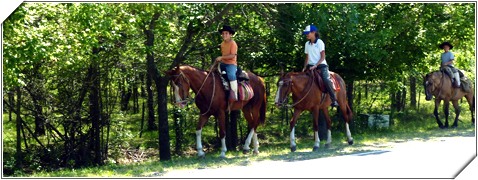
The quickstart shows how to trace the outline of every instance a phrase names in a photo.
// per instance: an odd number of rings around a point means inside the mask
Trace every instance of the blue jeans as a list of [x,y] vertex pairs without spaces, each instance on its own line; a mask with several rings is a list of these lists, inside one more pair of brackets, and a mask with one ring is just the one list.
[[222,71],[226,71],[227,76],[229,81],[232,81],[237,80],[236,75],[237,70],[237,66],[232,64],[226,64],[222,63],[220,64],[221,70]]

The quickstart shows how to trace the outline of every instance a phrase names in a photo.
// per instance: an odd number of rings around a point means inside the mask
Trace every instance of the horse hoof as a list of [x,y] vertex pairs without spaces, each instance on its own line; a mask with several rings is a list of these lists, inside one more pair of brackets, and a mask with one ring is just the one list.
[[439,126],[440,129],[445,129],[445,126]]
[[249,154],[250,150],[243,150],[243,154]]
[[253,151],[253,155],[257,156],[258,154],[259,156],[259,151]]
[[204,158],[205,157],[205,153],[201,151],[202,152],[198,152],[198,157],[200,158]]
[[331,143],[327,143],[326,145],[325,143],[325,148],[328,149],[329,149],[331,145],[329,144]]
[[318,146],[314,146],[312,151],[315,152],[316,152],[320,149],[319,148]]
[[348,143],[349,145],[353,145],[354,143],[354,141],[353,140],[349,140]]
[[294,147],[291,147],[291,152],[295,152],[296,150],[296,146],[292,146]]

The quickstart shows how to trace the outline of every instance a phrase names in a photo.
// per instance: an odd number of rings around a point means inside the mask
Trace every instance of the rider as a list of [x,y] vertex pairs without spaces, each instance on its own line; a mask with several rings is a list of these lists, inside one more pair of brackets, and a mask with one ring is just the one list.
[[332,88],[332,82],[331,82],[327,63],[325,59],[325,46],[318,33],[317,27],[313,25],[308,25],[302,33],[306,36],[308,40],[305,44],[305,52],[306,56],[304,64],[304,67],[302,71],[305,71],[307,67],[311,70],[320,69],[322,78],[325,83],[328,92],[332,101],[331,106],[337,108],[338,104],[334,90]]
[[238,47],[236,43],[231,37],[231,36],[235,34],[235,32],[230,26],[224,25],[223,28],[218,30],[218,31],[221,35],[223,39],[223,41],[221,44],[221,50],[222,56],[217,57],[216,60],[221,62],[220,65],[221,69],[226,70],[227,75],[230,82],[231,91],[232,91],[230,99],[234,100],[232,101],[237,101],[238,97],[237,98],[238,86],[236,75],[237,67],[237,55]]
[[[448,42],[444,42],[438,46],[445,51],[441,55],[441,69],[447,71],[447,73],[451,76],[452,80],[454,78],[456,83],[456,87],[459,88],[460,86],[460,77],[457,69],[453,66],[454,60],[454,54],[449,50],[453,49],[453,46]],[[450,70],[448,70],[448,68],[445,67],[449,67]],[[451,69],[451,73],[450,71]]]

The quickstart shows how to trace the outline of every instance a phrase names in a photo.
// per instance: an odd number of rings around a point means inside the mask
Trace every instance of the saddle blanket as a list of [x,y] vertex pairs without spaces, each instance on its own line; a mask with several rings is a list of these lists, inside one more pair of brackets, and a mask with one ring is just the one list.
[[254,94],[253,90],[251,86],[248,82],[249,81],[242,81],[238,83],[238,99],[243,101],[247,101],[251,99],[254,95]]

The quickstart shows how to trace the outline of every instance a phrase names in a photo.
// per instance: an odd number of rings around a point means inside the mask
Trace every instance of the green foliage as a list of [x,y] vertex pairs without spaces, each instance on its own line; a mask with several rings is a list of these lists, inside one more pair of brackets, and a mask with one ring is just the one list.
[[[356,139],[366,141],[375,141],[380,137],[386,135],[410,138],[404,134],[415,131],[431,136],[438,136],[430,116],[430,104],[424,103],[421,95],[422,108],[397,113],[393,119],[395,123],[392,129],[369,129],[360,121],[359,114],[374,113],[391,113],[391,94],[404,90],[410,90],[407,78],[417,77],[418,93],[422,93],[421,76],[428,72],[438,69],[441,50],[437,46],[444,41],[449,41],[455,46],[456,66],[472,79],[476,79],[475,34],[475,4],[469,3],[297,3],[216,4],[202,3],[23,3],[3,24],[3,68],[4,102],[8,102],[7,92],[20,85],[23,93],[21,115],[30,128],[35,126],[33,114],[37,113],[34,107],[33,98],[37,97],[43,115],[51,126],[47,130],[47,135],[39,138],[52,152],[46,153],[37,143],[33,136],[27,132],[26,139],[29,149],[22,143],[22,150],[29,152],[25,159],[27,167],[21,170],[14,168],[15,138],[14,131],[4,131],[4,168],[8,171],[7,175],[22,176],[26,173],[76,166],[77,161],[62,162],[54,158],[63,155],[65,142],[60,136],[70,137],[79,143],[91,129],[88,90],[91,84],[88,70],[93,64],[99,70],[102,117],[108,120],[102,124],[102,144],[109,149],[106,169],[88,168],[84,171],[68,170],[52,176],[88,176],[103,172],[107,176],[144,176],[133,171],[159,171],[180,166],[196,167],[209,166],[220,161],[212,158],[198,163],[195,158],[195,129],[199,112],[193,104],[180,111],[168,103],[168,115],[177,112],[179,119],[168,116],[170,125],[177,124],[183,134],[181,156],[176,155],[171,162],[146,162],[153,167],[142,169],[134,165],[121,166],[117,164],[126,149],[138,149],[145,152],[158,147],[158,131],[143,131],[140,139],[141,114],[128,110],[121,111],[119,106],[124,94],[137,90],[140,104],[146,101],[145,92],[146,88],[146,54],[152,51],[156,65],[161,75],[176,63],[193,65],[207,70],[211,64],[211,60],[220,55],[218,46],[222,40],[216,30],[224,24],[231,25],[237,32],[233,39],[239,44],[238,63],[242,68],[263,76],[268,89],[267,124],[259,129],[264,155],[253,160],[295,158],[286,151],[289,130],[288,123],[291,114],[273,106],[277,77],[282,72],[301,71],[304,60],[303,46],[307,39],[301,33],[307,24],[316,24],[326,45],[327,60],[331,70],[337,72],[348,82],[355,82],[354,96],[354,109],[357,120],[353,132]],[[214,154],[219,143],[215,128],[215,121],[212,117],[203,130],[203,141],[208,153]],[[306,142],[310,141],[312,124],[309,113],[303,113],[297,126],[297,135]],[[155,37],[154,46],[145,47],[145,30],[153,30]],[[313,155],[306,158],[315,158],[341,154],[333,151],[349,149],[337,143],[338,149],[329,150],[323,155]],[[241,118],[238,124],[241,142],[246,135],[247,123]],[[232,152],[232,164],[245,161],[237,152]],[[15,129],[13,122],[6,122],[4,117],[3,128]],[[341,130],[340,121],[334,121],[334,130]],[[375,84],[369,87],[366,98],[364,83]],[[148,154],[146,159],[153,161],[155,154]],[[463,120],[471,116],[463,110]],[[334,137],[342,138],[343,134],[334,132]],[[169,134],[176,135],[175,129],[171,128]],[[173,135],[170,144],[174,145],[176,140]],[[95,48],[101,49],[99,53],[92,53]],[[466,125],[463,131],[470,132],[470,128]],[[53,159],[44,160],[49,153]],[[456,130],[451,135],[461,134]],[[150,22],[157,15],[157,21]],[[335,112],[330,112],[336,120]],[[128,98],[127,102],[136,101]]]

